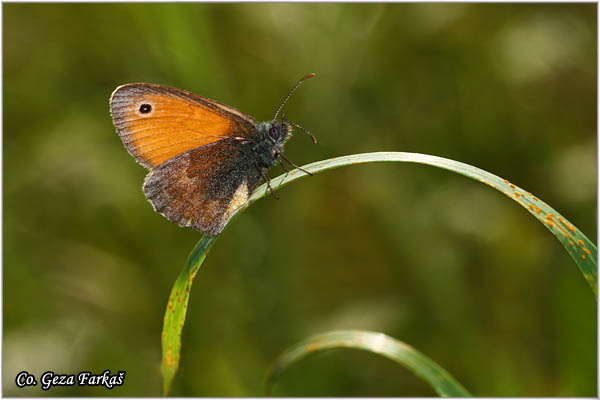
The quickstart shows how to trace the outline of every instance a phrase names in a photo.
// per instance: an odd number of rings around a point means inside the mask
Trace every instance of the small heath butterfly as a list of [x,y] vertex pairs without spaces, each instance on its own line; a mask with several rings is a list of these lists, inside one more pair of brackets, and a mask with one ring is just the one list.
[[300,79],[284,100],[271,121],[258,123],[250,116],[222,103],[182,90],[160,85],[143,83],[122,85],[115,89],[110,98],[110,110],[115,127],[128,152],[141,164],[150,170],[143,183],[143,191],[155,210],[177,225],[193,228],[209,236],[218,235],[231,217],[248,199],[263,177],[273,194],[266,171],[278,162],[286,169],[281,159],[302,170],[283,156],[284,143],[291,137],[293,126],[302,129],[316,143],[315,137],[308,131],[297,124],[277,118],[283,106],[301,83],[316,74],[309,74]]

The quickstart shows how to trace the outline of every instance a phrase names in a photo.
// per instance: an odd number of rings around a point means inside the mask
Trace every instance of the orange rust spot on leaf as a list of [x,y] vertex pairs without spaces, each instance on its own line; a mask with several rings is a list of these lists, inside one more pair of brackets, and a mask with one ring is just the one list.
[[552,219],[553,214],[552,213],[548,213],[547,215],[546,213],[546,218],[548,219]]
[[506,183],[508,183],[510,182],[506,179],[504,179],[505,184]]
[[570,236],[568,232],[561,226],[557,224],[556,227],[562,232],[565,237],[570,238]]
[[534,208],[533,204],[530,204],[529,207],[529,209],[533,211],[534,209]]
[[514,184],[510,184],[510,187],[513,189],[515,189],[515,185]]
[[569,244],[573,246],[576,244],[572,241],[568,242],[571,243]]
[[537,207],[536,210],[537,213],[540,213],[541,212],[541,208],[539,207]]
[[579,240],[578,243],[582,246],[584,246],[584,242],[581,240]]
[[546,221],[549,226],[552,227],[554,226],[554,223],[552,221],[548,220]]
[[313,343],[311,344],[307,347],[307,350],[310,352],[314,352],[318,350],[319,350],[319,346],[317,344]]
[[532,195],[533,199],[537,201],[539,200],[537,197]]
[[587,255],[591,255],[590,251],[586,248],[584,247],[583,249],[586,253]]
[[533,196],[531,192],[526,192],[531,196]]
[[581,257],[584,261],[586,258],[586,256],[585,255],[581,255]]
[[560,216],[559,218],[560,222],[568,228],[571,232],[575,232],[575,228],[568,223],[563,219]]

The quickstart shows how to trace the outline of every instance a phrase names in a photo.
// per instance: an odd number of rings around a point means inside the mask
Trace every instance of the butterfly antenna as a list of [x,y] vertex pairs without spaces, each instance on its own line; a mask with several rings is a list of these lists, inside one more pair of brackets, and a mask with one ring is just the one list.
[[315,136],[309,131],[305,128],[296,123],[289,121],[285,120],[285,116],[286,115],[282,114],[282,122],[293,126],[301,130],[307,134],[312,140],[314,144],[317,144],[317,140]]
[[298,128],[307,134],[312,140],[314,144],[317,144],[317,140],[315,136],[309,131],[305,128],[293,122],[289,121],[288,122],[288,123],[297,128]]
[[315,73],[310,73],[301,78],[292,89],[288,94],[278,109],[273,119],[273,120],[277,119],[278,114],[291,96],[301,83],[305,80],[316,75]]

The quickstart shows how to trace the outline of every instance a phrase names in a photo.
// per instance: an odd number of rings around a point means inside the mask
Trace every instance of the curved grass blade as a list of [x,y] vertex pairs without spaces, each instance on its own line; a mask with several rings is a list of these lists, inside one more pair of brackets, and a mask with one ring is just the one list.
[[179,363],[181,346],[181,334],[185,321],[191,286],[195,276],[216,238],[204,236],[195,247],[186,261],[185,266],[175,282],[170,295],[163,322],[163,330],[161,335],[162,353],[162,358],[161,371],[163,378],[163,395],[167,396],[173,379],[177,371]]
[[[425,154],[398,152],[377,152],[338,157],[316,162],[306,165],[304,169],[314,174],[339,167],[374,162],[407,162],[433,166],[451,171],[481,182],[501,192],[521,205],[549,229],[564,247],[575,262],[589,284],[595,296],[597,296],[597,248],[587,237],[565,218],[551,207],[530,193],[495,175],[464,163]],[[164,378],[163,393],[167,394],[179,363],[181,340],[181,332],[183,328],[191,284],[192,280],[215,239],[203,237],[193,250],[175,284],[172,290],[165,316],[162,337],[162,349],[163,357],[161,369]],[[274,190],[309,175],[296,169],[270,180]],[[229,223],[253,203],[267,194],[267,186],[264,184],[255,190],[250,198],[236,213]]]
[[[597,295],[597,247],[586,236],[563,216],[547,204],[529,192],[513,184],[507,180],[473,166],[460,162],[426,154],[399,152],[375,152],[338,157],[316,162],[302,167],[313,174],[344,166],[376,162],[407,162],[433,166],[457,173],[485,184],[499,191],[522,206],[552,232],[573,259],[590,286],[596,298]],[[308,176],[303,172],[296,169],[271,180],[271,185],[275,190],[296,180]],[[266,185],[261,185],[253,194],[245,205],[238,212],[242,211],[255,201],[263,197],[267,190]]]
[[470,393],[445,370],[429,358],[408,345],[382,333],[356,330],[341,330],[328,332],[311,337],[293,346],[285,351],[277,358],[268,372],[266,379],[266,391],[269,395],[273,385],[280,375],[294,363],[303,358],[318,351],[329,349],[346,348],[365,350],[388,358],[404,366],[430,385],[442,397],[471,397]]

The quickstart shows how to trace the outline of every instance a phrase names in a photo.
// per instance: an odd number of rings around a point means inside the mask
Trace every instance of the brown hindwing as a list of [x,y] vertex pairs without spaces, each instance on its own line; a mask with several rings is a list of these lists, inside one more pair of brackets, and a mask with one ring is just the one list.
[[255,166],[251,156],[251,147],[233,139],[224,139],[186,152],[167,161],[155,168],[147,175],[143,187],[143,191],[157,212],[181,226],[187,226],[211,236],[218,235],[235,211],[245,203],[260,181],[260,173]]

